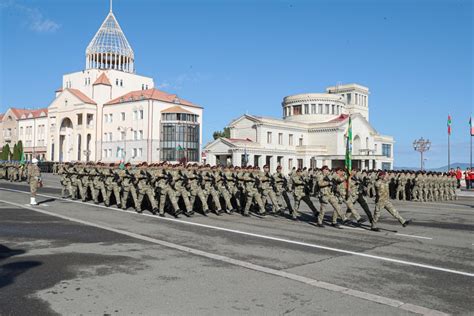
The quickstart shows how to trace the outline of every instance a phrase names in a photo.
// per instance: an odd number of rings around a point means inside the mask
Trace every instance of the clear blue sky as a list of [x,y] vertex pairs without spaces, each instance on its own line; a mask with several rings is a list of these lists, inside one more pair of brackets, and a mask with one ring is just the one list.
[[[204,106],[204,143],[211,139],[213,131],[221,129],[231,120],[245,113],[281,117],[281,100],[286,95],[304,92],[321,92],[327,86],[339,83],[359,83],[370,88],[370,121],[378,131],[395,137],[395,166],[417,166],[420,158],[410,145],[414,139],[423,136],[432,140],[432,149],[427,155],[427,167],[435,167],[447,164],[446,120],[449,112],[453,117],[452,162],[469,162],[468,120],[473,110],[473,0],[330,1],[248,1],[172,0],[166,1],[114,0],[114,12],[135,52],[137,73],[153,77],[157,87]],[[47,107],[52,100],[64,73],[82,70],[84,66],[85,49],[108,12],[109,0],[0,0],[0,46],[1,50],[0,79],[0,112],[10,107]]]

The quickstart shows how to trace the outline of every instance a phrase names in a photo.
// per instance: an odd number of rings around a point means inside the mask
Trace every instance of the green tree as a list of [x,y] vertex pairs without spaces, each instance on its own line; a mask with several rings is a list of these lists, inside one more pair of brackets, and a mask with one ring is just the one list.
[[5,144],[3,147],[2,151],[2,155],[1,160],[9,160],[10,158],[10,149],[9,144]]
[[13,148],[12,158],[11,160],[15,161],[19,160],[18,153],[18,146],[16,143]]
[[17,144],[18,154],[19,154],[18,159],[19,160],[21,160],[23,152],[23,147],[22,142],[20,139]]
[[213,134],[213,138],[216,139],[224,137],[225,138],[230,138],[230,128],[226,127],[222,130],[224,131],[215,131]]

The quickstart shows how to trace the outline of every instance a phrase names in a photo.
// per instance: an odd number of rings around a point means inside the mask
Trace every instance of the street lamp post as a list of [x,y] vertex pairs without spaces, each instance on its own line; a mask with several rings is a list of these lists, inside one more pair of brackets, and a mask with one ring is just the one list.
[[424,160],[423,156],[424,152],[428,151],[430,149],[431,143],[428,139],[426,140],[421,137],[420,139],[416,140],[413,142],[413,146],[414,150],[420,152],[420,157],[421,165],[420,167],[423,172],[423,164]]
[[127,148],[126,150],[127,141],[127,130],[133,131],[133,129],[132,127],[128,127],[120,126],[116,129],[119,131],[121,131],[125,132],[124,139],[124,144],[122,157],[125,164],[126,157]]

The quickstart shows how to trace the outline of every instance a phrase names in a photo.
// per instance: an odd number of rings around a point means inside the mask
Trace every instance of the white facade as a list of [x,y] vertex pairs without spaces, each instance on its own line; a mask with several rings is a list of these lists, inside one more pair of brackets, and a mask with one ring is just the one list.
[[247,156],[248,164],[262,166],[266,164],[270,165],[271,170],[275,170],[276,166],[281,165],[284,172],[290,171],[293,167],[300,168],[321,167],[325,165],[332,167],[344,167],[346,144],[346,135],[350,115],[352,121],[353,145],[352,155],[354,168],[365,169],[393,169],[393,137],[381,135],[369,124],[368,96],[369,92],[368,88],[355,84],[327,88],[328,93],[315,93],[301,94],[285,97],[282,103],[283,113],[283,119],[244,115],[231,122],[228,126],[230,130],[230,138],[224,138],[218,139],[206,145],[204,149],[208,164],[230,164],[241,166]]
[[[186,147],[190,142],[177,143],[181,152],[170,155],[171,148],[167,148],[168,157],[182,158],[184,152],[186,158],[200,156],[202,116],[202,108],[178,97],[179,96],[154,89],[154,79],[135,74],[135,64],[134,53],[111,10],[86,50],[85,70],[63,75],[62,87],[56,91],[56,97],[48,107],[48,121],[47,152],[46,159],[63,162],[72,161],[93,161],[116,162],[123,160],[137,162],[156,162],[160,160],[162,117],[161,112],[174,109],[175,126],[191,124],[198,133],[191,148]],[[183,112],[193,112],[197,117],[179,114]],[[185,122],[181,118],[190,118],[196,122]],[[188,137],[185,131],[184,138]],[[197,149],[195,144],[199,144]]]
[[25,155],[25,159],[30,160],[34,157],[38,157],[44,160],[46,156],[48,144],[48,113],[47,109],[42,109],[38,110],[35,110],[21,116],[18,121],[18,140],[22,142],[23,146],[23,151]]

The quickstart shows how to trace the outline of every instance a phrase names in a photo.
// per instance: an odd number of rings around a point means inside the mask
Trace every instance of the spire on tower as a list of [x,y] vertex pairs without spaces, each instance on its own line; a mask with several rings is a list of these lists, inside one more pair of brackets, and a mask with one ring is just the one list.
[[110,0],[110,12],[112,12],[113,2],[113,0]]

